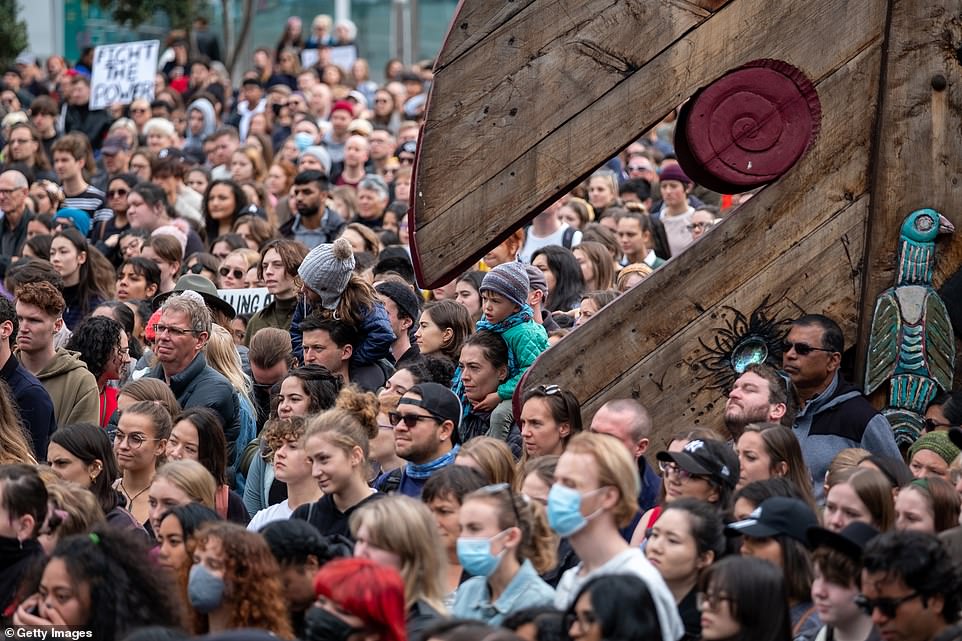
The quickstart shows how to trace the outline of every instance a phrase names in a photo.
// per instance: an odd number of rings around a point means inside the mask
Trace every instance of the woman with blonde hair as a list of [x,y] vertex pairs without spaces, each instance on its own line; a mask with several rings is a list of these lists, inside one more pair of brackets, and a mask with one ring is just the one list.
[[238,183],[249,181],[261,183],[265,180],[267,173],[267,168],[261,152],[254,145],[244,144],[232,153],[230,162],[231,179]]
[[161,516],[173,507],[190,503],[199,503],[211,509],[215,509],[215,496],[217,485],[213,475],[199,462],[187,459],[166,462],[158,468],[148,491],[149,523],[153,535],[159,532]]
[[548,524],[544,510],[539,503],[527,501],[513,492],[509,484],[502,483],[484,487],[469,494],[464,498],[459,515],[461,534],[457,542],[457,554],[462,567],[473,576],[458,588],[452,610],[455,616],[481,620],[493,626],[499,625],[507,614],[524,608],[553,605],[555,592],[539,575],[553,568],[556,559],[555,538]]
[[425,631],[444,616],[445,580],[445,559],[436,521],[427,506],[413,498],[402,495],[392,495],[365,505],[351,517],[351,533],[356,542],[353,556],[369,559],[393,567],[399,571],[404,581],[407,612],[407,630],[409,639],[422,639]]
[[571,227],[575,229],[582,229],[588,224],[595,220],[595,215],[594,208],[586,200],[576,197],[570,197],[559,209],[559,218]]
[[0,464],[8,464],[23,463],[32,465],[37,463],[30,444],[30,437],[22,422],[10,389],[6,382],[0,380]]
[[456,459],[456,464],[470,467],[480,472],[490,484],[503,484],[514,485],[517,470],[513,454],[507,444],[502,440],[486,436],[479,436],[471,439],[462,445]]
[[51,554],[59,541],[67,536],[89,532],[95,526],[107,522],[96,497],[90,490],[75,483],[63,481],[59,479],[51,483],[46,483],[48,496],[48,504],[47,521],[41,529],[39,540],[47,554]]
[[619,271],[616,282],[618,292],[623,293],[632,288],[644,280],[653,273],[653,269],[644,263],[634,263],[626,266]]
[[230,252],[222,261],[218,271],[220,278],[220,289],[246,289],[245,277],[250,269],[256,267],[260,262],[260,255],[257,251],[247,247],[231,250]]
[[341,390],[334,407],[311,419],[301,440],[302,446],[312,467],[312,474],[324,494],[318,501],[298,507],[291,517],[308,521],[324,536],[349,534],[349,519],[356,510],[371,502],[382,498],[368,483],[368,460],[370,453],[369,443],[377,434],[378,401],[374,394],[362,392],[355,387],[348,387]]
[[230,382],[238,396],[240,411],[240,432],[236,442],[227,444],[230,467],[236,466],[238,458],[247,444],[256,437],[257,430],[256,421],[256,413],[252,393],[252,383],[243,370],[242,364],[230,331],[217,324],[212,324],[210,336],[204,349],[208,365],[223,375]]

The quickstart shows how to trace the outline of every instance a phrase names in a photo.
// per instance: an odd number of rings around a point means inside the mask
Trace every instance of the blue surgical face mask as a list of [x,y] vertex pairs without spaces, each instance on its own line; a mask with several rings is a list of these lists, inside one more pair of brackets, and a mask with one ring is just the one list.
[[[600,508],[587,517],[581,514],[581,504],[583,496],[577,490],[555,483],[549,492],[547,503],[547,514],[550,527],[562,537],[568,537],[582,530],[594,516],[600,512]],[[585,497],[595,493],[604,488],[599,488],[584,494]]]
[[299,152],[302,152],[306,149],[314,144],[314,138],[309,132],[299,132],[295,134],[294,139],[295,144]]
[[498,566],[507,549],[505,548],[497,556],[491,553],[491,542],[505,532],[502,532],[492,537],[486,538],[458,538],[456,548],[459,561],[463,569],[473,576],[490,576]]
[[224,580],[210,572],[206,567],[199,563],[193,565],[190,571],[188,583],[188,595],[191,606],[199,613],[206,614],[215,610],[222,604],[225,587]]

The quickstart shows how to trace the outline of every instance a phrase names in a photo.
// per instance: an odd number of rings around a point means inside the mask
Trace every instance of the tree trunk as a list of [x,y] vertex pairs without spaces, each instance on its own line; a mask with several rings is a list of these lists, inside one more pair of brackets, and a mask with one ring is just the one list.
[[232,74],[241,56],[251,29],[253,13],[253,0],[244,0],[242,12],[242,19],[240,28],[229,59],[228,71]]

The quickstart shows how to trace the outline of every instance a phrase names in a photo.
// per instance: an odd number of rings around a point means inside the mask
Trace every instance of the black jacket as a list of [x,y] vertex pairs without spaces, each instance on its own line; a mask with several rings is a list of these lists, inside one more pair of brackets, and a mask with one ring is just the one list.
[[[240,433],[240,411],[238,393],[226,378],[207,364],[204,353],[199,353],[186,369],[172,376],[168,385],[182,408],[195,407],[208,407],[221,415],[225,428],[225,435],[228,445],[228,461],[232,461],[235,443]],[[166,379],[162,365],[158,365],[149,372],[148,376],[164,381]]]
[[0,370],[0,376],[10,387],[24,425],[28,427],[33,443],[34,452],[38,461],[45,461],[50,437],[57,427],[54,412],[53,403],[47,391],[36,377],[30,373],[12,354]]

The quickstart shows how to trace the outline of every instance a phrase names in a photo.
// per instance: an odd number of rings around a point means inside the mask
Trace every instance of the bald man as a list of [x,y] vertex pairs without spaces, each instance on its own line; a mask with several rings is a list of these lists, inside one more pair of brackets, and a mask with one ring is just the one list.
[[29,184],[25,176],[20,171],[10,170],[0,174],[0,210],[3,216],[3,223],[0,229],[0,255],[4,261],[9,262],[12,256],[20,256],[27,236],[27,226],[32,215],[26,208]]

